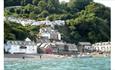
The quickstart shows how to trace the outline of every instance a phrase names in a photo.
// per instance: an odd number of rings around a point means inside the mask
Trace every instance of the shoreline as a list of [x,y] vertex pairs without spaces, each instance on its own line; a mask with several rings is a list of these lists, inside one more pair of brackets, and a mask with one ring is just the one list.
[[[15,59],[57,59],[68,58],[70,57],[62,55],[48,54],[5,54],[4,58],[5,60],[9,59],[13,60],[12,59],[16,60]],[[23,58],[23,57],[24,57],[25,58]]]
[[[65,55],[61,55],[51,54],[6,54],[5,53],[4,58],[5,61],[10,60],[16,60],[23,59],[21,60],[27,59],[32,60],[30,59],[39,60],[44,60],[49,59],[47,60],[52,59],[61,59],[70,58],[74,58],[71,56],[75,56],[73,55],[69,56]],[[112,56],[103,54],[99,54],[95,53],[97,54],[91,53],[93,54],[88,54],[92,56],[91,58],[104,57],[110,57]],[[75,57],[78,58],[80,57]],[[89,56],[89,58],[90,58],[90,57]]]
[[109,53],[105,53],[101,54],[94,52],[95,53],[91,53],[89,54],[93,57],[111,57],[111,54]]

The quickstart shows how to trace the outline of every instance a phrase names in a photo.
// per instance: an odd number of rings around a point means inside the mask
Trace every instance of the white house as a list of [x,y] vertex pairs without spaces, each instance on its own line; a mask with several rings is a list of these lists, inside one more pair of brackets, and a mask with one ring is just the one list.
[[58,31],[53,29],[54,28],[48,27],[44,28],[41,28],[39,34],[41,35],[39,36],[44,38],[56,40],[61,40],[61,35]]
[[6,42],[4,49],[5,47],[5,51],[11,53],[11,54],[15,53],[19,53],[32,54],[36,54],[37,52],[37,44],[31,41],[27,38],[26,40],[28,41],[7,41],[7,44]]
[[97,42],[99,43],[92,44],[92,45],[96,51],[105,52],[110,52],[111,50],[111,42]]

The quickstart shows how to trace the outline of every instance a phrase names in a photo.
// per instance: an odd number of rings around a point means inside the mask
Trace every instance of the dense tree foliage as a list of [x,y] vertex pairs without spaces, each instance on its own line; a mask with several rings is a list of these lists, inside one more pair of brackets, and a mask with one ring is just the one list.
[[[66,20],[67,24],[68,25],[63,26],[59,27],[61,26],[56,26],[57,29],[61,32],[63,37],[61,37],[65,40],[67,40],[67,42],[78,43],[80,41],[88,41],[92,43],[103,41],[110,41],[110,9],[100,4],[95,3],[91,3],[87,6],[86,7],[86,8],[78,13],[77,12],[76,18],[68,20],[67,22]],[[103,12],[102,10],[103,8]]]
[[[80,41],[89,41],[92,43],[103,41],[110,41],[111,32],[110,29],[111,24],[110,19],[110,9],[109,7],[105,7],[104,5],[93,2],[93,0],[71,0],[71,1],[67,3],[65,2],[59,3],[59,0],[14,0],[16,1],[10,0],[5,0],[5,11],[4,15],[7,16],[13,15],[14,16],[19,17],[28,18],[36,20],[45,20],[46,16],[49,20],[53,21],[54,20],[65,20],[66,22],[67,23],[63,26],[56,26],[55,28],[59,30],[60,31],[62,35],[62,39],[67,42],[76,43]],[[5,22],[5,39],[11,40],[20,39],[22,40],[23,39],[27,36],[34,40],[35,40],[36,34],[37,33],[35,29],[35,33],[32,28],[37,28],[34,26],[27,26],[25,27],[18,24],[14,24],[13,23],[14,22]],[[20,35],[24,35],[24,37],[20,38]],[[19,7],[15,7],[15,6],[19,5]],[[40,28],[38,27],[37,27],[38,29]],[[9,7],[10,6],[12,7]]]
[[28,26],[23,26],[20,24],[14,22],[6,21],[5,20],[4,27],[4,38],[5,42],[7,40],[23,40],[27,37],[29,37],[31,40],[36,41],[36,37],[39,31],[40,26],[39,28],[39,26],[34,26],[26,25]]
[[[5,12],[7,13],[4,15],[6,16],[10,14],[6,14],[10,12],[11,14],[12,12],[12,15],[17,14],[19,14],[16,16],[21,17],[32,18],[30,16],[26,16],[28,15],[32,12],[35,12],[33,13],[37,16],[34,17],[37,17],[32,19],[37,19],[38,17],[39,16],[39,18],[45,18],[47,16],[44,16],[44,13],[47,14],[45,13],[50,13],[50,14],[58,12],[56,13],[59,13],[60,7],[60,5],[59,0],[15,0],[17,1],[9,0],[5,0],[4,4],[6,8],[4,9],[7,11],[8,9],[9,12]],[[41,17],[39,15],[41,13],[42,14],[43,14],[43,16],[41,15]],[[16,6],[21,6],[17,8]]]
[[84,9],[86,5],[87,5],[91,2],[93,1],[91,0],[72,0],[67,4],[69,5],[67,5],[72,13],[77,12]]
[[32,0],[4,0],[4,6],[6,7],[10,6],[14,6],[27,5],[29,3],[33,4],[32,3]]

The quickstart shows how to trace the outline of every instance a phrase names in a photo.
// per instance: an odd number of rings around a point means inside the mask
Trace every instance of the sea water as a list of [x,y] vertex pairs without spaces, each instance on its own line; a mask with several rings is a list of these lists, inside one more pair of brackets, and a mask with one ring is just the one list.
[[110,70],[110,58],[105,57],[103,58],[71,58],[55,59],[44,59],[46,60],[42,59],[36,60],[30,59],[26,59],[10,60],[5,60],[4,65],[4,70]]

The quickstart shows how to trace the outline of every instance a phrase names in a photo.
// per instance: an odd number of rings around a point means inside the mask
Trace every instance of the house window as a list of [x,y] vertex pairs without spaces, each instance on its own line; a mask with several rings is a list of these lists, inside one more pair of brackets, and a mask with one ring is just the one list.
[[28,47],[22,46],[21,45],[20,49],[26,49]]

